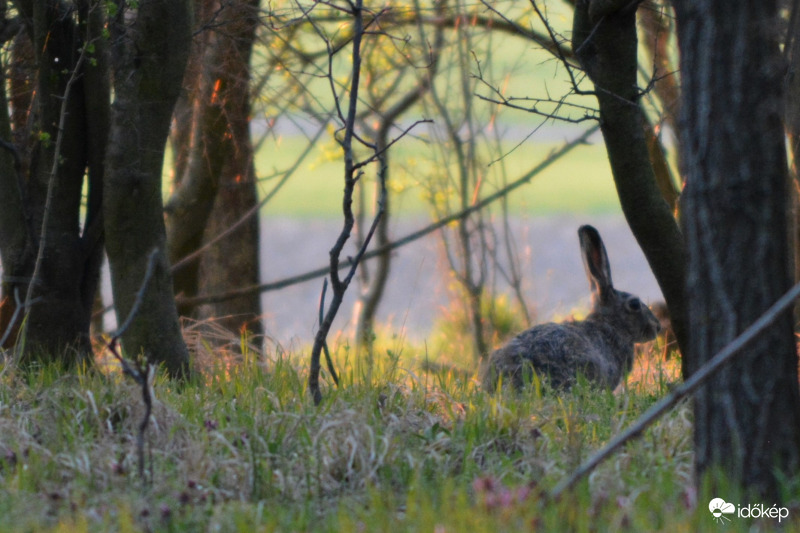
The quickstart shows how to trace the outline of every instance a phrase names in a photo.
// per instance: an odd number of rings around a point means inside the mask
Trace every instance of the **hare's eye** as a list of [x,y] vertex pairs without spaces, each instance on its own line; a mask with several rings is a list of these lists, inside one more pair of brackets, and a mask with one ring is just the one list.
[[640,311],[643,305],[641,301],[637,298],[632,298],[627,301],[627,306],[630,311],[632,311],[636,312]]

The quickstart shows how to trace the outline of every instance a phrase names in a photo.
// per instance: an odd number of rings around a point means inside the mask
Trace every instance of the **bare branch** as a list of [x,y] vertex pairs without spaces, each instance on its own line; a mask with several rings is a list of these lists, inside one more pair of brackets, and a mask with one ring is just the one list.
[[14,296],[16,303],[15,310],[3,335],[0,339],[0,348],[3,347],[15,328],[14,327],[24,307],[23,303],[19,300],[19,287],[14,287]]
[[243,214],[240,218],[224,231],[210,239],[198,249],[182,258],[171,266],[171,272],[174,272],[199,259],[206,250],[235,231],[261,210],[279,191],[300,166],[325,131],[328,122],[327,121],[322,124],[308,144],[292,166],[286,171],[278,182],[262,200]]
[[[522,97],[507,97],[503,95],[499,89],[491,85],[483,79],[478,79],[498,96],[493,98],[476,93],[476,97],[487,102],[517,110],[525,111],[546,118],[571,123],[580,123],[589,120],[599,120],[599,110],[593,107],[572,103],[566,101],[567,95],[559,99]],[[558,110],[563,107],[575,110],[584,114],[576,118],[559,114]],[[542,111],[539,105],[552,105],[555,109],[552,111]],[[529,102],[533,105],[525,106],[515,102]]]
[[[388,143],[387,143],[385,147],[381,149],[377,149],[377,145],[375,145],[376,150],[375,153],[368,158],[364,160],[354,164],[354,170],[356,170],[380,159],[389,149],[401,139],[410,133],[410,131],[420,124],[434,122],[430,119],[421,119],[416,121],[404,130],[395,138]],[[388,127],[389,122],[382,122],[382,127]]]
[[[434,222],[384,246],[364,253],[362,259],[370,259],[380,254],[397,249],[431,233],[451,223],[467,216],[502,198],[529,181],[576,147],[586,144],[589,137],[598,131],[599,126],[595,125],[576,138],[566,143],[559,149],[553,152],[543,161],[526,173],[490,195],[480,200],[463,210],[441,218]],[[192,298],[178,298],[178,302],[193,305],[216,302],[235,298],[255,292],[266,292],[276,290],[321,277],[329,272],[330,266],[325,266],[277,281],[242,288],[237,290],[214,294],[202,295]],[[338,268],[343,269],[352,266],[352,258],[339,262]]]
[[[2,374],[8,367],[8,355],[2,348],[9,339],[11,335],[18,333],[18,329],[15,327],[23,312],[27,309],[24,303],[20,300],[19,287],[15,285],[14,292],[15,308],[11,318],[9,321],[5,331],[0,339],[0,350],[3,354],[4,363],[4,367]],[[37,297],[28,302],[28,306],[34,305],[44,299],[41,297]]]
[[[339,386],[339,380],[332,360],[330,354],[329,348],[326,340],[322,346],[323,351],[326,359],[326,363],[335,385]],[[324,277],[323,284],[323,288],[321,293],[319,309],[319,322],[321,325],[324,320],[325,299],[328,283],[328,279]]]
[[130,326],[133,320],[141,307],[146,289],[150,279],[154,272],[155,264],[159,250],[156,248],[149,253],[145,274],[141,285],[135,297],[134,303],[126,319],[112,335],[112,341],[116,342]]
[[[329,254],[330,258],[329,274],[333,293],[332,300],[316,335],[312,349],[308,384],[314,403],[318,405],[323,400],[319,385],[320,356],[327,343],[327,335],[344,297],[345,292],[368,245],[375,227],[383,212],[383,200],[377,213],[372,227],[356,257],[352,261],[351,270],[343,280],[339,277],[340,263],[340,255],[351,234],[354,223],[352,205],[355,183],[358,178],[352,143],[354,138],[358,139],[355,131],[359,98],[358,94],[361,71],[361,43],[365,29],[363,15],[363,0],[358,0],[351,5],[354,22],[352,47],[350,92],[346,119],[339,108],[340,118],[344,119],[344,135],[340,142],[344,155],[344,172],[345,186],[342,204],[344,222],[341,232]],[[333,78],[331,73],[331,90],[335,93]],[[385,183],[382,183],[382,195],[386,194]]]

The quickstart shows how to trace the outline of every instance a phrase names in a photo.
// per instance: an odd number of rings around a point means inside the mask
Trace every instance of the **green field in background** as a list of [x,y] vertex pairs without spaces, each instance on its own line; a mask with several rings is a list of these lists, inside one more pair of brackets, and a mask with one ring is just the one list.
[[[620,210],[604,146],[598,142],[577,147],[524,185],[512,192],[508,202],[512,212],[519,214],[544,214],[570,212],[593,213],[612,213]],[[332,143],[313,149],[288,180],[263,209],[264,214],[285,216],[314,217],[338,216],[341,212],[341,200],[344,183],[342,160],[330,158],[338,149]],[[397,215],[417,215],[431,213],[424,182],[431,163],[414,159],[419,155],[416,145],[420,142],[409,139],[409,143],[396,145],[392,153],[391,176],[392,211]],[[258,153],[256,163],[262,197],[274,188],[285,169],[291,167],[308,142],[300,137],[285,137],[274,143],[265,143]],[[562,146],[563,142],[544,143],[525,142],[503,158],[506,180],[513,181],[547,158],[548,154]],[[367,194],[372,194],[374,168],[369,168],[365,177]],[[501,184],[487,181],[481,191],[481,196],[487,196]]]
[[[470,36],[470,46],[475,52],[463,69],[456,64],[455,51],[448,49],[436,81],[439,93],[457,108],[462,97],[458,88],[465,73],[483,81],[475,81],[474,96],[495,98],[494,87],[523,108],[534,104],[524,98],[559,99],[572,91],[570,78],[560,61],[533,42],[515,35],[476,29]],[[517,214],[581,213],[612,213],[620,210],[604,147],[601,142],[578,147],[510,195],[511,210]],[[265,214],[283,216],[340,216],[344,178],[340,149],[325,134],[319,146],[315,147],[288,182],[263,210]],[[472,110],[477,128],[486,128],[490,124],[514,130],[503,142],[503,150],[511,152],[502,160],[507,181],[513,181],[544,160],[548,154],[581,133],[583,126],[570,127],[566,122],[556,122],[553,131],[575,130],[571,133],[557,133],[516,144],[546,119],[523,110],[500,107],[475,97]],[[416,130],[392,147],[391,160],[392,211],[396,216],[431,214],[425,185],[431,166],[431,147],[415,136],[424,134]],[[281,136],[269,134],[259,148],[256,163],[262,197],[272,189],[283,171],[292,166],[308,142],[300,133],[288,133]],[[567,38],[571,30],[571,6],[554,3],[547,6],[546,15],[559,35]],[[310,78],[305,90],[314,95],[319,107],[319,116],[324,116],[334,107],[327,80]],[[522,25],[542,26],[531,8],[502,1],[496,8],[514,18],[519,14]],[[264,101],[281,101],[286,96],[279,83],[265,86]],[[431,113],[431,109],[416,106],[402,118],[409,123]],[[571,95],[567,101],[589,107],[597,105],[594,97]],[[346,76],[349,56],[337,56],[333,70]],[[479,196],[489,195],[500,185],[496,176],[494,182],[488,177]],[[582,114],[562,105],[557,114],[574,117]],[[488,164],[500,155],[483,158],[487,175],[495,173],[498,163],[489,171]],[[408,37],[414,41],[421,37],[410,27]],[[374,180],[374,168],[370,168],[364,180]],[[540,111],[550,110],[547,104],[538,104]],[[440,125],[441,117],[429,116]]]

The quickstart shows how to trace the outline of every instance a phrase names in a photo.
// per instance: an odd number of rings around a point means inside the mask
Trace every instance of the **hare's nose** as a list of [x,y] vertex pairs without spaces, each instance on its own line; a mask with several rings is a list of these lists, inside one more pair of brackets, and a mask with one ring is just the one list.
[[656,315],[651,312],[648,318],[648,322],[650,323],[654,330],[657,335],[663,328],[662,322]]

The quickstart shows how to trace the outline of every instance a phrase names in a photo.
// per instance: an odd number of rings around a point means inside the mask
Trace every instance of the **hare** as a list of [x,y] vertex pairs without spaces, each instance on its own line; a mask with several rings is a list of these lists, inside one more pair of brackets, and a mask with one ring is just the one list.
[[569,388],[580,372],[588,381],[602,387],[615,388],[632,367],[634,356],[634,344],[654,339],[660,328],[659,320],[638,297],[613,288],[609,263],[605,247],[597,229],[585,224],[578,231],[583,260],[592,291],[593,310],[584,320],[541,324],[522,332],[505,345],[493,352],[483,363],[480,374],[482,386],[493,393],[499,381],[512,384],[515,389],[520,389],[526,383],[531,381],[533,372],[548,380],[553,388]]

